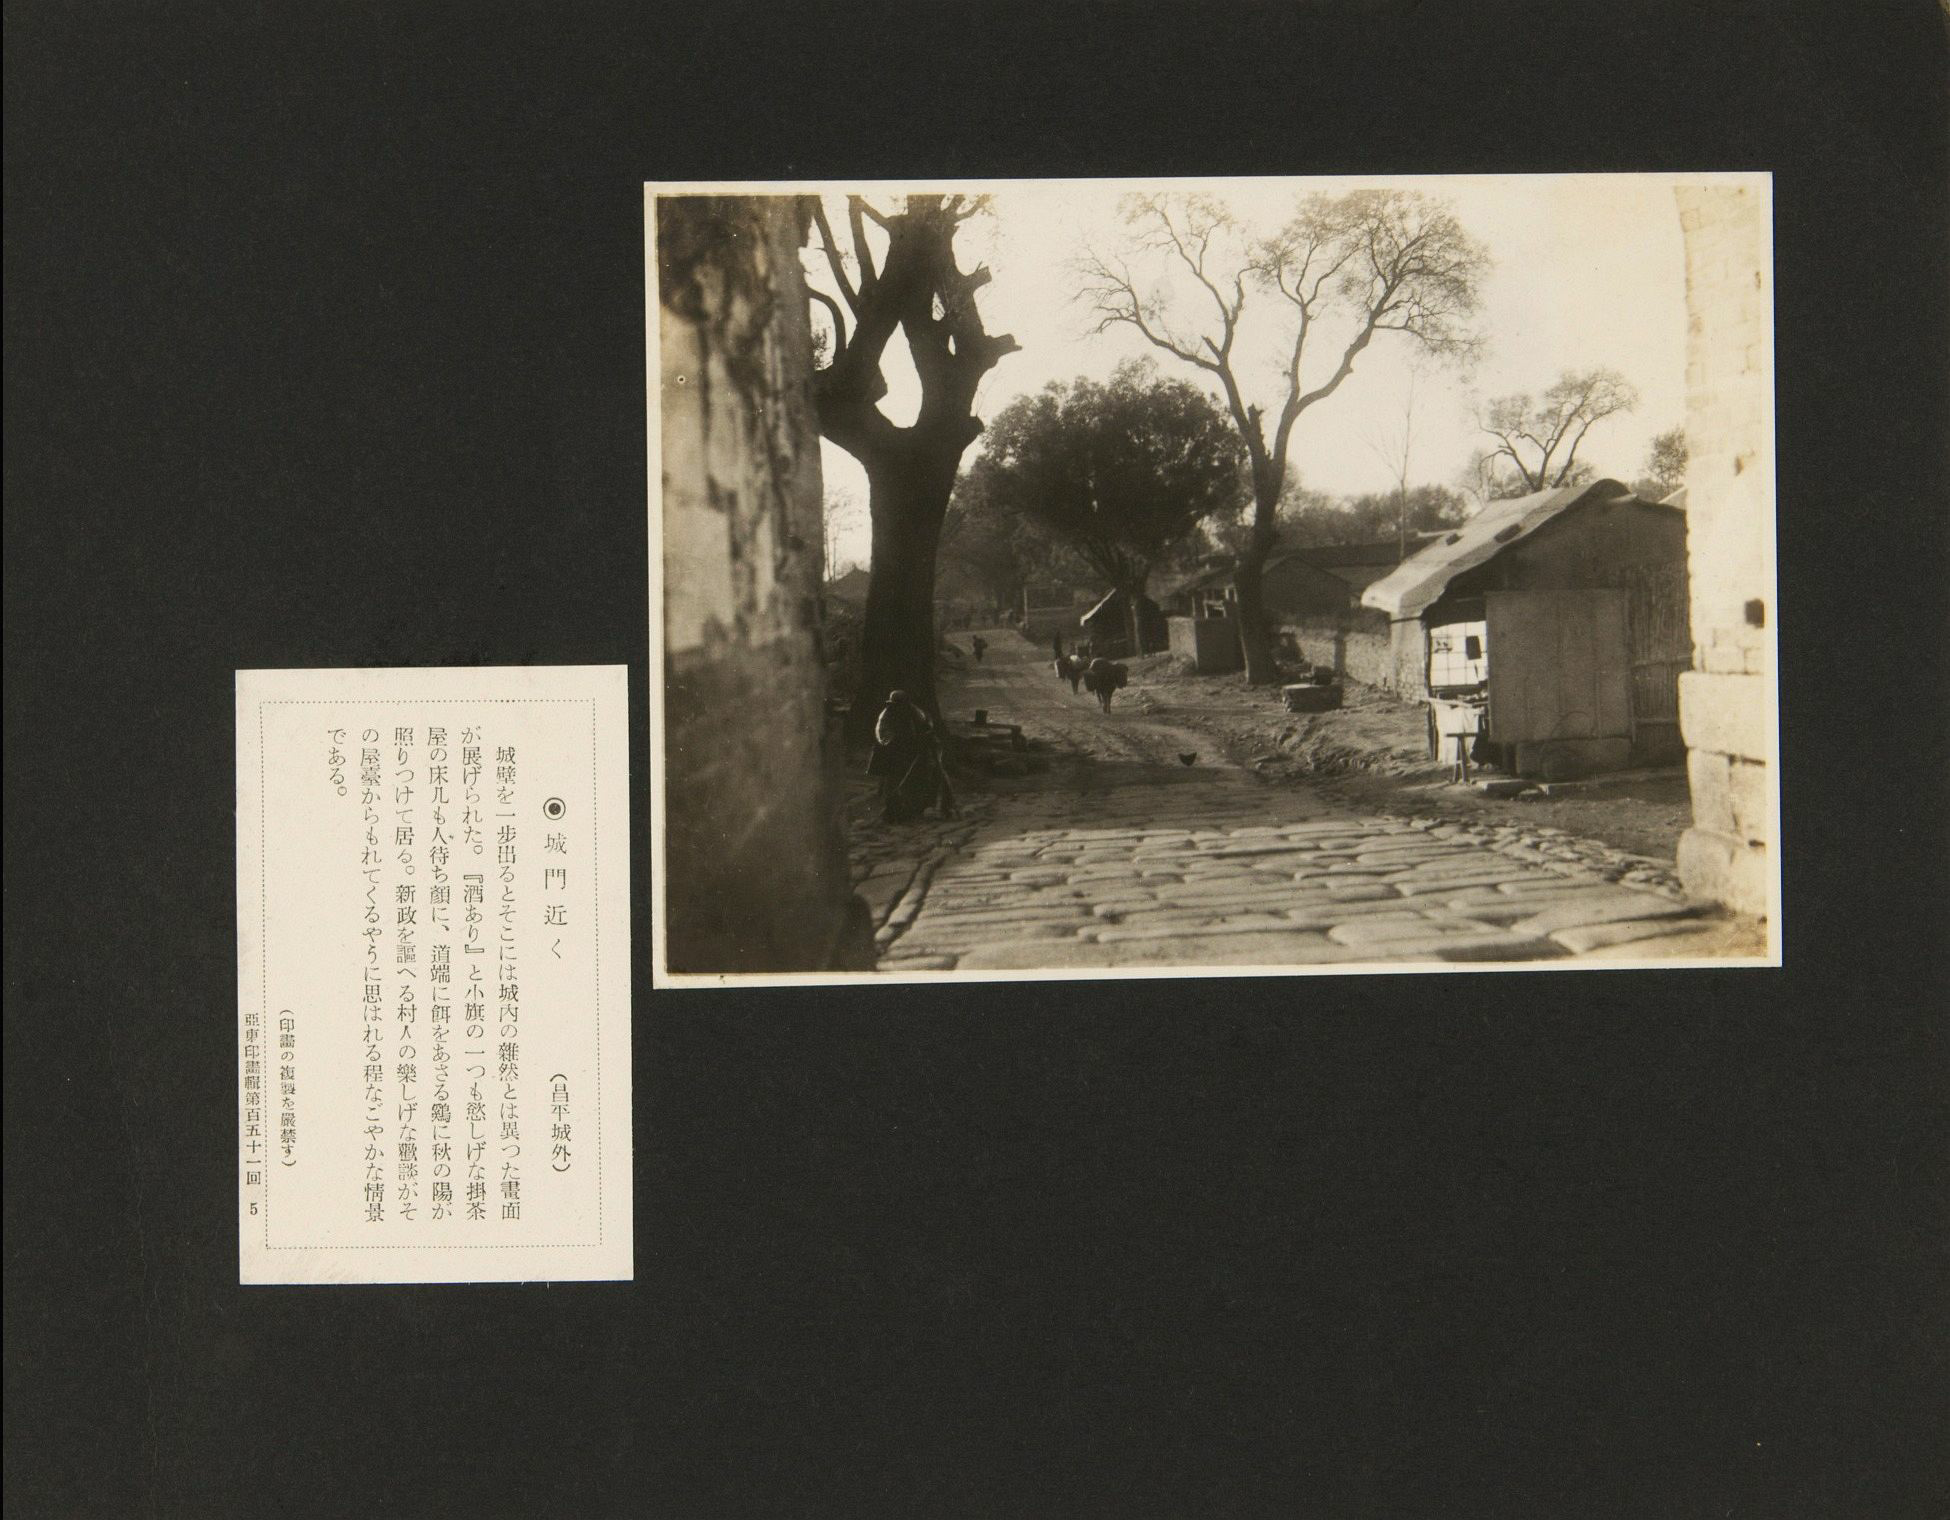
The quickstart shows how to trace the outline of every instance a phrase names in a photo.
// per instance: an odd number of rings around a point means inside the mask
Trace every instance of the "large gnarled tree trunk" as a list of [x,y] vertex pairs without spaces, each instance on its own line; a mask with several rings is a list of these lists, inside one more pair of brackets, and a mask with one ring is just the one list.
[[850,736],[863,738],[876,710],[891,690],[903,690],[931,714],[938,714],[934,677],[937,643],[934,591],[941,528],[963,444],[914,441],[887,446],[868,463],[871,528],[871,571],[864,616],[861,683],[851,705]]
[[[853,693],[847,728],[849,739],[864,740],[888,691],[898,689],[936,716],[934,585],[942,524],[961,456],[983,428],[971,411],[978,382],[998,360],[1019,347],[1012,337],[986,334],[973,297],[990,276],[984,267],[965,274],[957,268],[952,244],[958,226],[981,207],[960,196],[912,195],[901,212],[884,215],[856,195],[847,201],[856,286],[823,207],[813,199],[806,210],[819,232],[831,273],[854,320],[850,334],[839,301],[814,291],[828,310],[834,329],[833,360],[814,377],[821,433],[859,460],[868,477],[872,548],[859,688]],[[880,365],[886,345],[898,328],[903,334],[923,392],[919,414],[910,426],[896,426],[878,409],[887,389]],[[888,243],[877,267],[866,232],[868,220],[883,228]]]

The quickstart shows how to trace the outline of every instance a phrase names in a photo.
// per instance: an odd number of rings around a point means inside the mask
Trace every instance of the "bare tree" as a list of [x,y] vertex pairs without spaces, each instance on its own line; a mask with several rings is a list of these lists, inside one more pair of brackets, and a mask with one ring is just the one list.
[[1455,477],[1454,486],[1472,502],[1472,511],[1479,510],[1498,497],[1498,488],[1504,474],[1487,449],[1478,448],[1472,452],[1466,464]]
[[[1020,347],[1011,336],[987,334],[974,297],[991,276],[986,267],[960,271],[954,250],[955,233],[971,217],[987,209],[987,199],[915,193],[897,210],[882,210],[856,194],[845,199],[849,242],[842,246],[822,200],[808,196],[804,212],[816,233],[833,290],[808,289],[827,317],[829,359],[814,374],[814,395],[821,434],[857,458],[868,476],[872,550],[862,641],[862,672],[849,717],[849,736],[863,738],[888,690],[900,687],[931,713],[936,712],[934,586],[940,531],[961,456],[983,428],[972,412],[977,388],[990,368]],[[889,390],[881,368],[886,348],[897,329],[903,335],[922,393],[915,422],[897,426],[878,407]]]
[[[1256,237],[1236,223],[1225,206],[1207,197],[1133,196],[1124,206],[1131,236],[1121,256],[1084,255],[1082,292],[1102,332],[1119,323],[1133,327],[1150,345],[1209,375],[1247,449],[1254,505],[1253,527],[1236,572],[1248,681],[1263,685],[1278,679],[1264,612],[1260,577],[1277,539],[1277,513],[1288,470],[1290,439],[1299,416],[1337,391],[1377,335],[1398,332],[1432,355],[1463,358],[1474,349],[1469,327],[1489,257],[1444,204],[1408,191],[1362,190],[1335,197],[1318,194],[1303,199],[1288,223],[1269,236]],[[1244,393],[1240,341],[1251,297],[1273,309],[1267,322],[1279,345],[1280,398],[1270,416]],[[1154,276],[1189,278],[1191,315]],[[1313,348],[1324,346],[1329,364],[1308,366]]]
[[1488,466],[1508,483],[1492,489],[1492,496],[1525,494],[1579,482],[1590,471],[1577,460],[1578,449],[1591,427],[1608,417],[1633,410],[1639,401],[1636,390],[1614,369],[1596,368],[1565,372],[1537,401],[1527,395],[1508,395],[1491,402],[1478,421],[1480,429],[1496,441],[1487,451]]
[[1411,365],[1398,417],[1389,425],[1377,429],[1368,436],[1369,447],[1389,470],[1396,487],[1396,521],[1399,553],[1406,559],[1408,530],[1408,482],[1414,450],[1418,371]]
[[822,505],[823,552],[823,576],[829,581],[853,568],[852,563],[842,566],[840,560],[842,540],[853,532],[861,519],[863,507],[856,495],[850,490],[828,486],[825,492]]

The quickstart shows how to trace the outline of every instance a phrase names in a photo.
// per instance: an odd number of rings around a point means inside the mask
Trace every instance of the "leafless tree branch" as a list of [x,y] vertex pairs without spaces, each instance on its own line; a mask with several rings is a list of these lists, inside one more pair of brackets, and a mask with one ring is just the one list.
[[819,231],[821,242],[830,270],[848,306],[857,316],[860,310],[859,296],[846,272],[833,231],[819,197],[812,197],[813,219]]

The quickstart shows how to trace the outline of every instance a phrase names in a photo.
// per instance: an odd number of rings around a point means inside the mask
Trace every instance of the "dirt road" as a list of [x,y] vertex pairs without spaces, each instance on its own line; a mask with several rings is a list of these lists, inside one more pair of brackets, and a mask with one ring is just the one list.
[[1562,860],[1485,844],[1452,822],[1365,815],[1303,786],[1270,786],[1228,760],[1211,738],[1142,711],[1135,688],[1120,691],[1109,714],[1055,676],[1049,654],[1008,631],[994,630],[984,660],[942,680],[942,709],[953,720],[985,707],[993,720],[1018,723],[1051,762],[1040,774],[997,779],[972,798],[967,821],[864,829],[861,883],[879,925],[882,970],[919,972],[1123,967],[1344,965],[1410,961],[1512,961],[1591,956],[1712,956],[1757,953],[1724,924],[1699,917],[1671,895],[1611,882]]
[[[1030,646],[1016,633],[989,632],[986,658],[944,678],[941,696],[945,716],[966,720],[975,709],[987,708],[995,720],[1022,724],[1028,736],[1046,743],[1055,761],[1055,786],[1066,789],[1094,790],[1118,785],[1220,787],[1253,785],[1253,778],[1227,761],[1211,737],[1142,711],[1139,685],[1118,692],[1107,715],[1088,691],[1075,692],[1054,673],[1051,651]],[[1189,767],[1179,758],[1187,753],[1197,758]]]

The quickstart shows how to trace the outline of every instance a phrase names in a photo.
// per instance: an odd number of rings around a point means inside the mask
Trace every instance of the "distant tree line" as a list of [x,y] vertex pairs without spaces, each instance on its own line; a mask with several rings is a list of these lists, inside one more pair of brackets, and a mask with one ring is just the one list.
[[[1081,492],[1039,500],[1038,474],[1055,468],[1045,459],[1030,467],[1015,450],[980,458],[959,480],[950,501],[941,540],[941,563],[969,578],[1000,606],[1018,606],[1026,585],[1073,582],[1097,588],[1156,592],[1162,582],[1218,559],[1237,561],[1254,530],[1237,438],[1218,419],[1208,441],[1226,472],[1206,468],[1199,491],[1187,491],[1168,477],[1147,483],[1127,521],[1086,507]],[[1400,529],[1402,498],[1394,491],[1335,496],[1294,485],[1284,495],[1274,522],[1277,548],[1392,542]],[[1465,521],[1472,504],[1463,492],[1440,484],[1409,487],[1406,520],[1410,536],[1446,529]],[[1010,436],[1040,418],[1046,426],[1064,410],[1047,392],[1043,397],[1023,398],[989,425],[992,441]],[[1125,478],[1143,479],[1134,469]]]
[[1305,490],[1293,491],[1278,517],[1282,544],[1308,546],[1376,543],[1396,539],[1403,528],[1410,537],[1450,529],[1465,521],[1472,508],[1468,497],[1459,490],[1439,484],[1423,484],[1407,488],[1405,493],[1390,491],[1336,497]]
[[[1215,408],[1200,410],[1198,393],[1176,381],[1161,382],[1173,395],[1147,395],[1144,387],[1161,385],[1148,367],[1128,366],[1108,386],[1081,379],[1014,402],[990,425],[987,449],[956,481],[941,530],[940,563],[1001,607],[1017,606],[1027,585],[1052,583],[1135,590],[1245,552],[1254,529],[1241,452]],[[1377,543],[1452,530],[1509,488],[1484,494],[1432,481],[1395,490],[1333,495],[1293,480],[1282,494],[1273,522],[1277,549]],[[1087,472],[1093,449],[1115,459],[1115,427],[1143,418],[1178,418],[1179,474],[1156,468],[1163,437],[1132,445],[1102,479]],[[1663,500],[1683,485],[1687,451],[1682,429],[1656,435],[1631,489],[1647,500]],[[858,504],[836,492],[828,512],[858,513]],[[1591,478],[1588,465],[1560,484]],[[1195,469],[1194,448],[1209,452]]]

